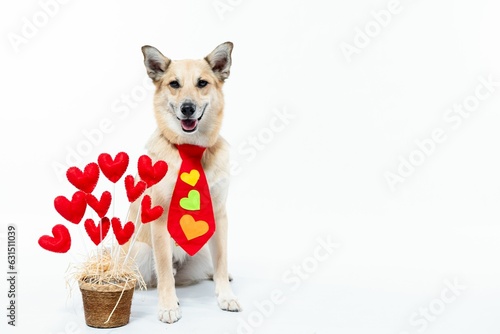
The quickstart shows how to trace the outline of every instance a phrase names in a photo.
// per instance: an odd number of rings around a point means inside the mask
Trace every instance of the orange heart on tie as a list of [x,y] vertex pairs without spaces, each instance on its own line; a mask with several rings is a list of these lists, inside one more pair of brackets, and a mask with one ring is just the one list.
[[183,215],[180,220],[180,225],[187,239],[187,240],[191,240],[195,238],[199,237],[207,233],[209,229],[208,223],[202,220],[197,221],[190,215]]
[[189,172],[191,173],[183,172],[180,177],[182,181],[194,187],[198,181],[200,177],[200,174],[198,170],[194,169]]

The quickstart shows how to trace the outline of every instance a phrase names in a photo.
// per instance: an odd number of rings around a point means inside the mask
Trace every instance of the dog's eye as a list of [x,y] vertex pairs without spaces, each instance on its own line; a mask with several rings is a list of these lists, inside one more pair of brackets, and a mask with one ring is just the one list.
[[207,86],[208,84],[208,82],[204,80],[199,80],[197,84],[198,89],[199,88],[203,88]]
[[180,88],[180,86],[179,82],[174,80],[175,81],[171,81],[169,84],[169,86],[175,89]]

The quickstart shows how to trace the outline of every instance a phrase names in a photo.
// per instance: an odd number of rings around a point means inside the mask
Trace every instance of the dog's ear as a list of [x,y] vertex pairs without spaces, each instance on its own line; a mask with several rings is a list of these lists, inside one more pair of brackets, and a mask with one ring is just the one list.
[[216,75],[223,81],[229,77],[231,64],[231,55],[233,47],[233,43],[229,42],[225,42],[214,49],[209,55],[204,58],[209,64]]
[[144,63],[146,67],[148,75],[153,81],[158,81],[164,73],[170,63],[170,59],[164,56],[159,50],[151,46],[147,45],[142,47],[142,52],[144,56]]

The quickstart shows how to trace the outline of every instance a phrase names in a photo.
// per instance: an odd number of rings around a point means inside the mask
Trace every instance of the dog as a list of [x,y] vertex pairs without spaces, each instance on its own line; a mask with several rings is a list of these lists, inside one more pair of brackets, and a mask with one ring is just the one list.
[[[154,111],[157,127],[146,146],[149,156],[154,160],[165,160],[168,165],[168,173],[161,182],[151,188],[151,196],[154,204],[163,206],[166,210],[160,218],[140,228],[131,252],[148,286],[157,286],[159,298],[158,320],[167,323],[173,323],[181,319],[181,312],[174,286],[191,284],[204,279],[213,279],[218,304],[221,309],[234,312],[241,311],[241,307],[231,288],[227,265],[227,228],[228,222],[225,205],[229,181],[229,151],[228,144],[219,134],[222,123],[224,108],[223,85],[230,73],[233,43],[227,42],[218,46],[203,59],[172,60],[163,55],[159,50],[151,46],[142,46],[142,52],[147,73],[156,87],[154,97]],[[212,198],[216,229],[214,234],[209,241],[198,253],[191,257],[174,243],[167,229],[167,219],[171,196],[179,171],[181,159],[175,145],[190,144],[206,147],[202,162]],[[139,208],[137,203],[131,206],[130,217],[135,217]]]

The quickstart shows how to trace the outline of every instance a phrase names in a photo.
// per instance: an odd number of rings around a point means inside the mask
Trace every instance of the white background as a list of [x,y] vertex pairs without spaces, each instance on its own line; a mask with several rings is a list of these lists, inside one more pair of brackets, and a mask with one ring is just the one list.
[[[3,2],[0,9],[1,35],[1,173],[2,177],[1,268],[6,268],[6,225],[15,224],[18,230],[18,304],[16,329],[6,325],[7,285],[3,278],[0,286],[1,332],[104,333],[168,332],[173,333],[382,333],[386,334],[421,333],[500,333],[499,243],[500,163],[499,154],[500,86],[457,126],[443,119],[449,109],[473,97],[481,77],[500,82],[500,6],[496,0],[457,1],[401,0],[396,14],[381,29],[371,14],[387,8],[390,1],[226,1],[70,1],[51,9],[54,15],[44,22],[42,1]],[[84,252],[79,243],[65,256],[46,252],[37,245],[37,239],[63,220],[53,209],[53,198],[59,195],[71,196],[72,188],[55,173],[54,165],[65,164],[71,151],[85,146],[85,134],[107,119],[112,127],[82,155],[79,167],[96,160],[99,153],[127,151],[135,162],[155,126],[152,111],[152,91],[143,89],[145,74],[140,46],[152,44],[172,59],[201,58],[226,39],[235,43],[231,76],[225,85],[226,113],[222,134],[232,144],[232,159],[235,166],[228,205],[230,218],[230,270],[236,278],[232,285],[245,309],[240,315],[218,311],[211,281],[178,290],[184,317],[172,326],[156,320],[156,290],[135,293],[130,325],[114,330],[93,330],[85,326],[79,292],[65,289],[66,267]],[[415,141],[428,140],[435,129],[442,129],[446,136],[403,181],[391,189],[385,173],[396,173],[402,159],[422,156]],[[341,245],[322,262],[313,257],[319,239],[331,239]],[[372,29],[367,43],[347,60],[340,45],[360,43],[359,30]],[[16,48],[11,42],[13,34],[20,36],[27,21],[41,26]],[[443,303],[442,294],[450,297],[445,281],[457,282],[463,287],[451,303]],[[275,291],[283,292],[282,302],[264,311],[258,309]],[[278,110],[293,115],[276,131],[269,130]],[[128,114],[116,113],[124,97],[135,92],[134,106],[125,108]],[[291,273],[294,266],[304,266],[298,289],[294,289],[299,276]],[[126,215],[126,202],[116,204],[117,215]],[[214,8],[217,3],[225,3],[231,9],[221,13]],[[253,138],[259,138],[259,150],[252,146]],[[420,312],[431,310],[426,321]]]

